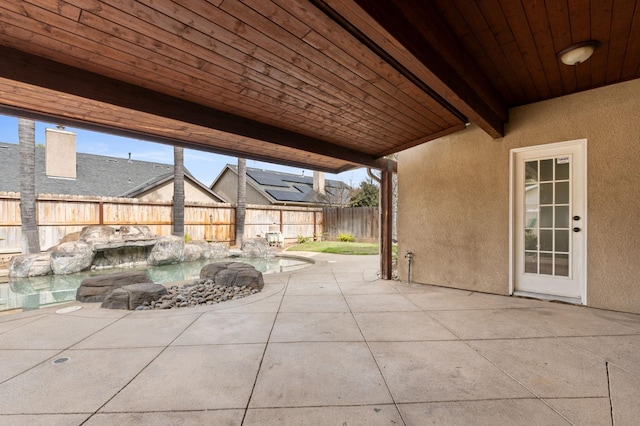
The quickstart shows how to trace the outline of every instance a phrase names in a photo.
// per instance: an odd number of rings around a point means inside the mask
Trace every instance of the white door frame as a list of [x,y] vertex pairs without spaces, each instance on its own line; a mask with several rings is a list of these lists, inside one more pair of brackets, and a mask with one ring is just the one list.
[[[584,211],[582,215],[582,230],[584,241],[583,260],[583,264],[581,280],[581,297],[580,304],[587,305],[587,212],[587,139],[578,139],[575,140],[511,149],[509,163],[509,294],[512,295],[516,294],[515,287],[515,254],[514,224],[515,220],[515,178],[514,174],[515,168],[515,154],[523,152],[533,152],[537,150],[544,150],[552,148],[572,147],[579,146],[582,150],[584,163],[582,180],[584,181],[583,189]],[[536,295],[536,296],[552,300],[562,300],[575,303],[575,299],[567,299],[560,296],[546,295]]]

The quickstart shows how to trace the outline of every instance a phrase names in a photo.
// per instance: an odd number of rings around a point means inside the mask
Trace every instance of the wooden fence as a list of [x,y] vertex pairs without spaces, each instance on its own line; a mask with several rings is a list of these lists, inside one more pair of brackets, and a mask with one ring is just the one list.
[[365,242],[377,242],[379,239],[379,209],[375,207],[332,208],[323,208],[324,230],[324,236],[326,239],[333,240],[338,238],[339,233],[351,234],[356,241]]
[[[170,235],[172,222],[172,206],[170,202],[150,202],[127,198],[116,198],[39,194],[37,201],[37,209],[41,248],[45,250],[57,244],[65,235],[79,231],[85,226],[96,225],[109,225],[117,228],[122,225],[146,225],[156,235]],[[265,234],[273,226],[277,226],[285,238],[285,243],[294,243],[299,235],[309,237],[323,234],[323,210],[318,208],[247,205],[245,222],[245,239]],[[205,240],[231,243],[235,243],[235,206],[230,204],[200,203],[185,202],[185,232],[194,240]],[[0,193],[0,254],[5,256],[21,252],[21,239],[20,201],[18,193]]]

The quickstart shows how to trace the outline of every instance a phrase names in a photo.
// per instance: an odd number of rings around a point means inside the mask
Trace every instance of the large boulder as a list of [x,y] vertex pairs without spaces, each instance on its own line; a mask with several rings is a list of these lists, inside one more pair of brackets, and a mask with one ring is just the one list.
[[268,241],[264,238],[253,238],[244,240],[241,247],[242,255],[245,257],[264,257],[268,252]]
[[229,256],[229,248],[223,243],[210,243],[209,246],[210,246],[210,250],[209,259],[221,259]]
[[263,278],[262,273],[252,267],[250,268],[246,268],[238,269],[235,281],[234,286],[241,287],[245,287],[252,289],[256,289],[261,290],[264,286],[264,282]]
[[[204,258],[205,252],[209,255],[210,250],[206,247],[200,244],[196,243],[185,243],[184,250],[183,261],[187,262],[199,260]],[[208,246],[206,242],[203,243]]]
[[147,259],[148,264],[156,266],[157,265],[174,264],[183,261],[185,243],[183,238],[176,236],[160,236],[158,239]]
[[81,231],[78,239],[92,245],[95,244],[106,244],[111,240],[115,238],[115,229],[109,226],[98,225],[96,226],[92,226],[84,227]]
[[51,268],[54,274],[63,275],[79,272],[89,268],[93,261],[94,253],[90,245],[82,241],[69,241],[50,248],[51,262]]
[[[202,240],[195,240],[185,245],[185,249],[189,246],[196,246],[200,248],[201,252],[201,259],[219,258],[226,257],[228,253],[228,250],[224,244],[220,243],[210,243],[206,241]],[[185,261],[186,259],[186,253],[185,255]]]
[[51,257],[50,253],[39,253],[37,254],[16,255],[11,258],[9,265],[8,273],[9,277],[30,277],[41,276],[51,274]]
[[142,225],[122,225],[119,230],[121,238],[126,240],[129,239],[151,238],[155,236],[151,232],[148,226]]
[[78,241],[80,237],[81,231],[77,231],[79,232],[75,232],[65,235],[59,242],[59,243],[63,243],[71,241]]
[[221,262],[205,265],[201,270],[200,275],[200,279],[212,280],[217,285],[228,287],[241,287],[245,286],[250,289],[256,289],[261,290],[264,286],[264,280],[261,272],[256,270],[252,265],[240,262]]
[[231,269],[223,269],[217,273],[213,279],[214,283],[221,286],[228,287],[234,287],[238,271]]
[[167,294],[167,290],[164,286],[150,282],[151,283],[143,283],[126,285],[116,289],[107,295],[101,306],[102,308],[115,309],[123,309],[134,310],[140,306],[145,306],[145,301],[147,306],[152,302],[160,299],[163,295]]
[[83,302],[103,302],[107,295],[116,289],[130,284],[147,283],[152,283],[145,271],[128,271],[101,275],[86,278],[82,282],[76,293],[76,300]]
[[109,293],[105,295],[104,299],[100,307],[108,309],[128,309],[129,305],[129,299],[130,295],[126,290],[122,290],[122,288],[116,288]]
[[235,263],[241,263],[239,262],[218,262],[214,263],[208,264],[202,267],[200,273],[200,279],[214,279],[217,273],[223,270],[226,270],[230,264]]

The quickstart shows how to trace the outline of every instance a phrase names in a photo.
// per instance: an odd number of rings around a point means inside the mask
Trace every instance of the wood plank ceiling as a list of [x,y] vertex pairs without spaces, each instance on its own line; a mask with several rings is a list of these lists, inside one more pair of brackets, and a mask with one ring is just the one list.
[[[373,0],[154,0],[25,0],[0,4],[0,112],[48,120],[206,150],[335,172],[360,166],[387,167],[384,156],[465,128],[466,122],[472,121],[494,137],[500,137],[510,107],[640,77],[640,8],[635,0],[583,1],[442,0]],[[574,68],[560,64],[555,54],[569,45],[594,38],[601,44],[591,60]]]

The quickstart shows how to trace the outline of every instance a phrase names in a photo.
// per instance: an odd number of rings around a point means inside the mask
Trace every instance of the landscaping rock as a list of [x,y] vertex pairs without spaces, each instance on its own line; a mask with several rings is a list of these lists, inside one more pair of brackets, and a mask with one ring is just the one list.
[[116,288],[109,293],[105,295],[104,301],[103,301],[100,308],[113,309],[129,309],[129,300],[130,296],[128,292],[122,288]]
[[147,261],[149,265],[161,265],[178,263],[182,261],[184,254],[184,248],[185,244],[183,238],[176,236],[162,236],[158,238],[156,243],[148,257]]
[[264,238],[253,238],[244,240],[241,247],[242,255],[246,257],[265,257],[268,253],[268,241]]
[[51,268],[54,274],[63,275],[79,272],[89,268],[93,261],[94,253],[90,245],[82,241],[69,241],[50,248],[51,262]]
[[211,243],[209,244],[210,248],[210,259],[219,259],[224,258],[229,256],[229,248],[223,243]]
[[162,296],[167,294],[167,289],[162,285],[149,282],[150,283],[130,284],[116,289],[107,295],[101,307],[111,309],[122,309],[135,310],[141,306],[149,306],[150,303],[159,300]]
[[9,277],[29,277],[42,276],[51,274],[51,258],[50,253],[42,253],[36,254],[17,255],[12,257],[9,264],[8,273]]
[[263,278],[262,273],[258,271],[254,268],[251,270],[246,268],[238,271],[235,281],[234,285],[240,287],[246,287],[250,289],[256,289],[261,290],[264,286],[264,282]]
[[168,288],[168,293],[160,297],[159,300],[137,307],[136,310],[159,309],[173,309],[211,305],[227,301],[240,299],[261,292],[256,288],[233,286],[229,287],[218,285],[211,279],[201,279],[186,284],[183,286],[172,286]]
[[156,301],[160,299],[160,297],[167,294],[167,289],[163,285],[152,283],[145,283],[141,284],[133,284],[120,288],[128,291],[130,296],[129,301],[129,309],[133,310],[140,306]]
[[184,247],[183,261],[186,262],[199,260],[204,258],[204,250],[202,246],[198,244],[191,243],[187,243]]
[[[200,259],[209,259],[213,257],[215,251],[214,246],[206,241],[202,240],[196,240],[189,243],[185,245],[185,251],[188,246],[196,246],[200,248],[201,252]],[[186,252],[185,255],[186,257]]]
[[245,287],[249,289],[256,289],[261,290],[264,286],[264,282],[262,273],[258,271],[252,266],[248,264],[240,262],[220,262],[206,265],[202,268],[200,274],[200,279],[211,280],[217,285],[225,287]]
[[89,226],[83,228],[80,233],[79,240],[83,241],[89,244],[104,244],[115,238],[115,229],[109,226]]
[[[151,246],[134,246],[130,247],[121,247],[113,249],[104,250],[104,249],[98,249],[93,260],[93,265],[99,268],[103,268],[121,266],[142,266],[147,264],[147,259],[151,250]],[[94,249],[99,247],[101,248],[101,246],[94,246]]]
[[150,230],[148,226],[140,225],[122,225],[119,230],[120,234],[120,238],[127,240],[128,239],[150,238],[154,237]]
[[235,282],[238,272],[237,270],[229,269],[223,269],[217,273],[213,279],[216,285],[219,285],[227,287],[233,287],[235,284]]
[[75,232],[65,235],[59,242],[59,244],[71,241],[78,241],[81,233],[81,231],[77,231],[79,232]]
[[108,294],[114,290],[130,284],[147,283],[153,282],[148,277],[144,271],[127,271],[90,277],[83,280],[76,293],[76,300],[83,302],[103,302]]
[[214,279],[216,275],[219,271],[227,269],[228,265],[232,263],[240,263],[238,262],[220,262],[208,264],[201,268],[200,275],[200,279]]

